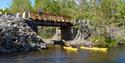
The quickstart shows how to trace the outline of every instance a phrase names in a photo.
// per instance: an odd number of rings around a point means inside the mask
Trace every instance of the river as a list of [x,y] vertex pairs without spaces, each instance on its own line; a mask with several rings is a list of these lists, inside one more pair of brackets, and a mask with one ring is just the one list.
[[66,51],[63,49],[59,47],[51,47],[53,48],[38,51],[28,52],[22,53],[18,53],[8,54],[0,55],[0,63],[125,63],[125,48],[117,48],[111,49],[106,53],[98,51],[92,51],[84,50],[80,50],[77,52],[70,52]]

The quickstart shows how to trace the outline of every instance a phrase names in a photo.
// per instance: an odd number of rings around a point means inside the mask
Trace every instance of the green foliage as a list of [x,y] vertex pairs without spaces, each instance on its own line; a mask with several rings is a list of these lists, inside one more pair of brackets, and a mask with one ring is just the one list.
[[0,13],[1,11],[3,14],[4,10],[2,9],[0,9]]
[[[87,4],[85,1],[87,0],[84,0],[84,3],[83,0],[79,0],[81,1],[80,9],[82,10],[80,10],[81,14],[79,14],[79,18],[85,19],[89,19],[91,21],[93,28],[94,30],[95,28],[95,35],[90,38],[91,41],[95,43],[97,44],[95,45],[101,45],[110,47],[113,46],[117,46],[117,42],[120,40],[122,40],[123,36],[121,37],[122,36],[118,36],[116,35],[114,39],[109,38],[111,37],[106,36],[105,32],[107,32],[107,26],[121,27],[125,27],[125,10],[124,12],[125,6],[125,0],[123,3],[123,0],[98,0],[98,2],[95,0],[90,0]],[[98,32],[102,34],[98,34],[96,35],[97,31]],[[91,5],[88,4],[91,3]]]
[[111,37],[106,37],[105,39],[107,40],[105,41],[108,47],[113,47],[117,46],[117,44],[118,40],[116,39],[111,39]]
[[98,36],[95,36],[88,39],[95,44],[97,46],[104,46],[104,48],[107,44],[106,41],[106,37],[101,35],[96,35]]
[[35,6],[33,7],[35,11],[36,10],[37,10],[42,7],[41,4],[42,4],[42,0],[35,0]]
[[36,11],[41,8],[43,9],[44,13],[47,13],[48,12],[52,14],[59,14],[60,9],[58,4],[57,1],[53,0],[49,1],[51,0],[35,0],[35,6],[34,7],[35,11]]
[[121,41],[125,42],[125,40],[122,40],[124,39],[120,36],[116,36],[115,38],[108,37],[110,36],[102,35],[98,35],[91,37],[88,39],[92,42],[97,46],[99,46],[103,47],[101,46],[106,47],[114,47],[119,46],[116,44],[120,41]]
[[5,8],[7,9],[2,10],[4,9],[0,9],[0,12],[4,13],[2,14],[9,13],[10,13],[9,9]]
[[100,35],[96,35],[98,36],[91,37],[89,40],[95,44],[97,46],[101,46],[105,47],[109,45],[110,44],[112,44],[112,41],[108,39],[104,36]]
[[38,31],[39,29],[38,33],[42,38],[47,39],[52,38],[56,32],[56,28],[52,27],[38,27]]
[[30,0],[12,0],[12,3],[10,9],[11,13],[23,12],[29,10],[33,9],[32,8],[32,6]]
[[[52,1],[48,0],[35,0],[35,4],[34,9],[37,10],[40,8],[42,8],[44,13],[48,13],[47,12],[54,15],[60,16],[61,15],[66,16],[75,17],[73,16],[77,14],[76,13],[76,11],[74,10],[76,6],[75,0],[50,0]],[[74,14],[74,13],[75,13],[75,14]]]

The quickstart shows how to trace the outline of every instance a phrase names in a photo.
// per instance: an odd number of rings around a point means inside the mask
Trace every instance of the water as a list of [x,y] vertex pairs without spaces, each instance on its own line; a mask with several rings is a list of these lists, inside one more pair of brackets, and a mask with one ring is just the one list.
[[20,53],[16,53],[15,55],[15,53],[7,55],[0,55],[0,63],[125,63],[125,48],[118,48],[110,49],[107,53],[96,51],[78,50],[80,51],[76,52],[70,52],[66,51],[59,47],[53,47],[53,48],[45,50],[30,52]]

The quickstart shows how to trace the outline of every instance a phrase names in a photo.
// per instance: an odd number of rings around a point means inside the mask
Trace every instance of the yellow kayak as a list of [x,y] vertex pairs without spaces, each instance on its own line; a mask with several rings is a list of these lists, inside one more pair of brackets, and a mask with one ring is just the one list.
[[77,51],[78,49],[77,48],[69,47],[63,46],[64,49],[70,51]]
[[107,51],[107,48],[103,48],[95,47],[88,47],[80,46],[81,49],[91,50],[100,51]]

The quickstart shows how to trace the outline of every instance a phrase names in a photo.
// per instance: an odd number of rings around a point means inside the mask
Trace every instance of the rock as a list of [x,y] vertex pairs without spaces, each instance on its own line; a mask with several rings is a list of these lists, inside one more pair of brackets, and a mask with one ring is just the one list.
[[28,51],[34,49],[45,48],[46,46],[46,45],[38,35],[27,25],[26,21],[27,20],[19,17],[18,17],[7,15],[6,16],[4,15],[0,17],[0,52],[6,53],[7,51],[7,53],[10,52],[17,52]]
[[124,46],[124,42],[121,40],[117,42],[117,44],[119,47],[123,47]]
[[87,22],[89,21],[84,20],[80,20],[75,24],[79,25],[79,29],[78,27],[77,32],[75,39],[80,39],[78,38],[83,39],[88,39],[91,35],[90,29],[88,23]]

